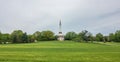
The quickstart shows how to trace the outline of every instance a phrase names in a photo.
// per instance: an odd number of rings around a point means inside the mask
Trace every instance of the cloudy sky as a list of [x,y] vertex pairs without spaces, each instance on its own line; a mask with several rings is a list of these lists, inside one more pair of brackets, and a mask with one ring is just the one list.
[[62,29],[63,33],[65,33],[69,31],[72,31],[79,32],[83,30],[87,30],[95,34],[100,32],[106,35],[109,33],[114,32],[120,29],[120,0],[0,0],[0,31],[4,33],[10,33],[14,30],[18,30],[19,29],[30,34],[34,33],[36,31],[51,30],[57,34],[59,30],[58,29],[59,21],[61,18],[62,22]]

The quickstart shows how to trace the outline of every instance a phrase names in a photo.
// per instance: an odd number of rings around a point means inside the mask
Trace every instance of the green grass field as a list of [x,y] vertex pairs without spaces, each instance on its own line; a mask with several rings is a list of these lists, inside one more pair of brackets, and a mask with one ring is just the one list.
[[58,41],[46,41],[44,42],[33,43],[19,44],[1,44],[0,47],[0,62],[120,62],[120,43],[105,43],[107,44],[101,43],[81,43],[69,41],[60,42]]

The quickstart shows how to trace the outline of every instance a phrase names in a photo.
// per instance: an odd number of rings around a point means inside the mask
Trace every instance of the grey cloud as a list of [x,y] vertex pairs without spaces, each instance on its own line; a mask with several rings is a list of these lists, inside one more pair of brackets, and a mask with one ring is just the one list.
[[[118,9],[120,8],[120,0],[0,0],[0,29],[2,32],[6,32],[9,33],[13,31],[13,30],[20,29],[29,33],[32,33],[39,30],[39,31],[46,30],[48,29],[54,31],[56,34],[58,31],[58,24],[60,19],[62,19],[62,29],[64,33],[68,32],[69,31],[74,31],[79,32],[84,29],[89,30],[94,33],[99,32],[109,32],[113,31],[113,29],[111,29],[117,27],[120,19],[120,17],[119,19],[120,13]],[[108,24],[104,24],[102,23],[106,23],[109,22]],[[105,30],[104,28],[108,28],[108,31],[107,29]],[[112,28],[110,28],[111,26]],[[102,24],[104,25],[101,25]]]

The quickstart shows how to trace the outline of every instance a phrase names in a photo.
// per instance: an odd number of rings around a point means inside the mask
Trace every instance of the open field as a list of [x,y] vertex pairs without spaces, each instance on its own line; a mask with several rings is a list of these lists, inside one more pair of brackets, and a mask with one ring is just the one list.
[[120,43],[108,43],[104,44],[100,43],[80,43],[69,41],[62,42],[56,41],[47,41],[45,42],[32,43],[24,44],[1,44],[0,47],[0,62],[120,62]]

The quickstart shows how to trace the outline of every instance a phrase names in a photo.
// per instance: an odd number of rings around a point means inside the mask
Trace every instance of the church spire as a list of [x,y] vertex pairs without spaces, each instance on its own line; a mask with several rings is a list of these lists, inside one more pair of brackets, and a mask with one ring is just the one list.
[[63,32],[61,30],[61,24],[62,26],[61,22],[61,18],[59,24],[59,32]]
[[61,19],[59,22],[59,29],[58,38],[56,38],[60,41],[63,41],[64,39],[64,35],[62,33],[62,29],[61,31],[62,26]]

